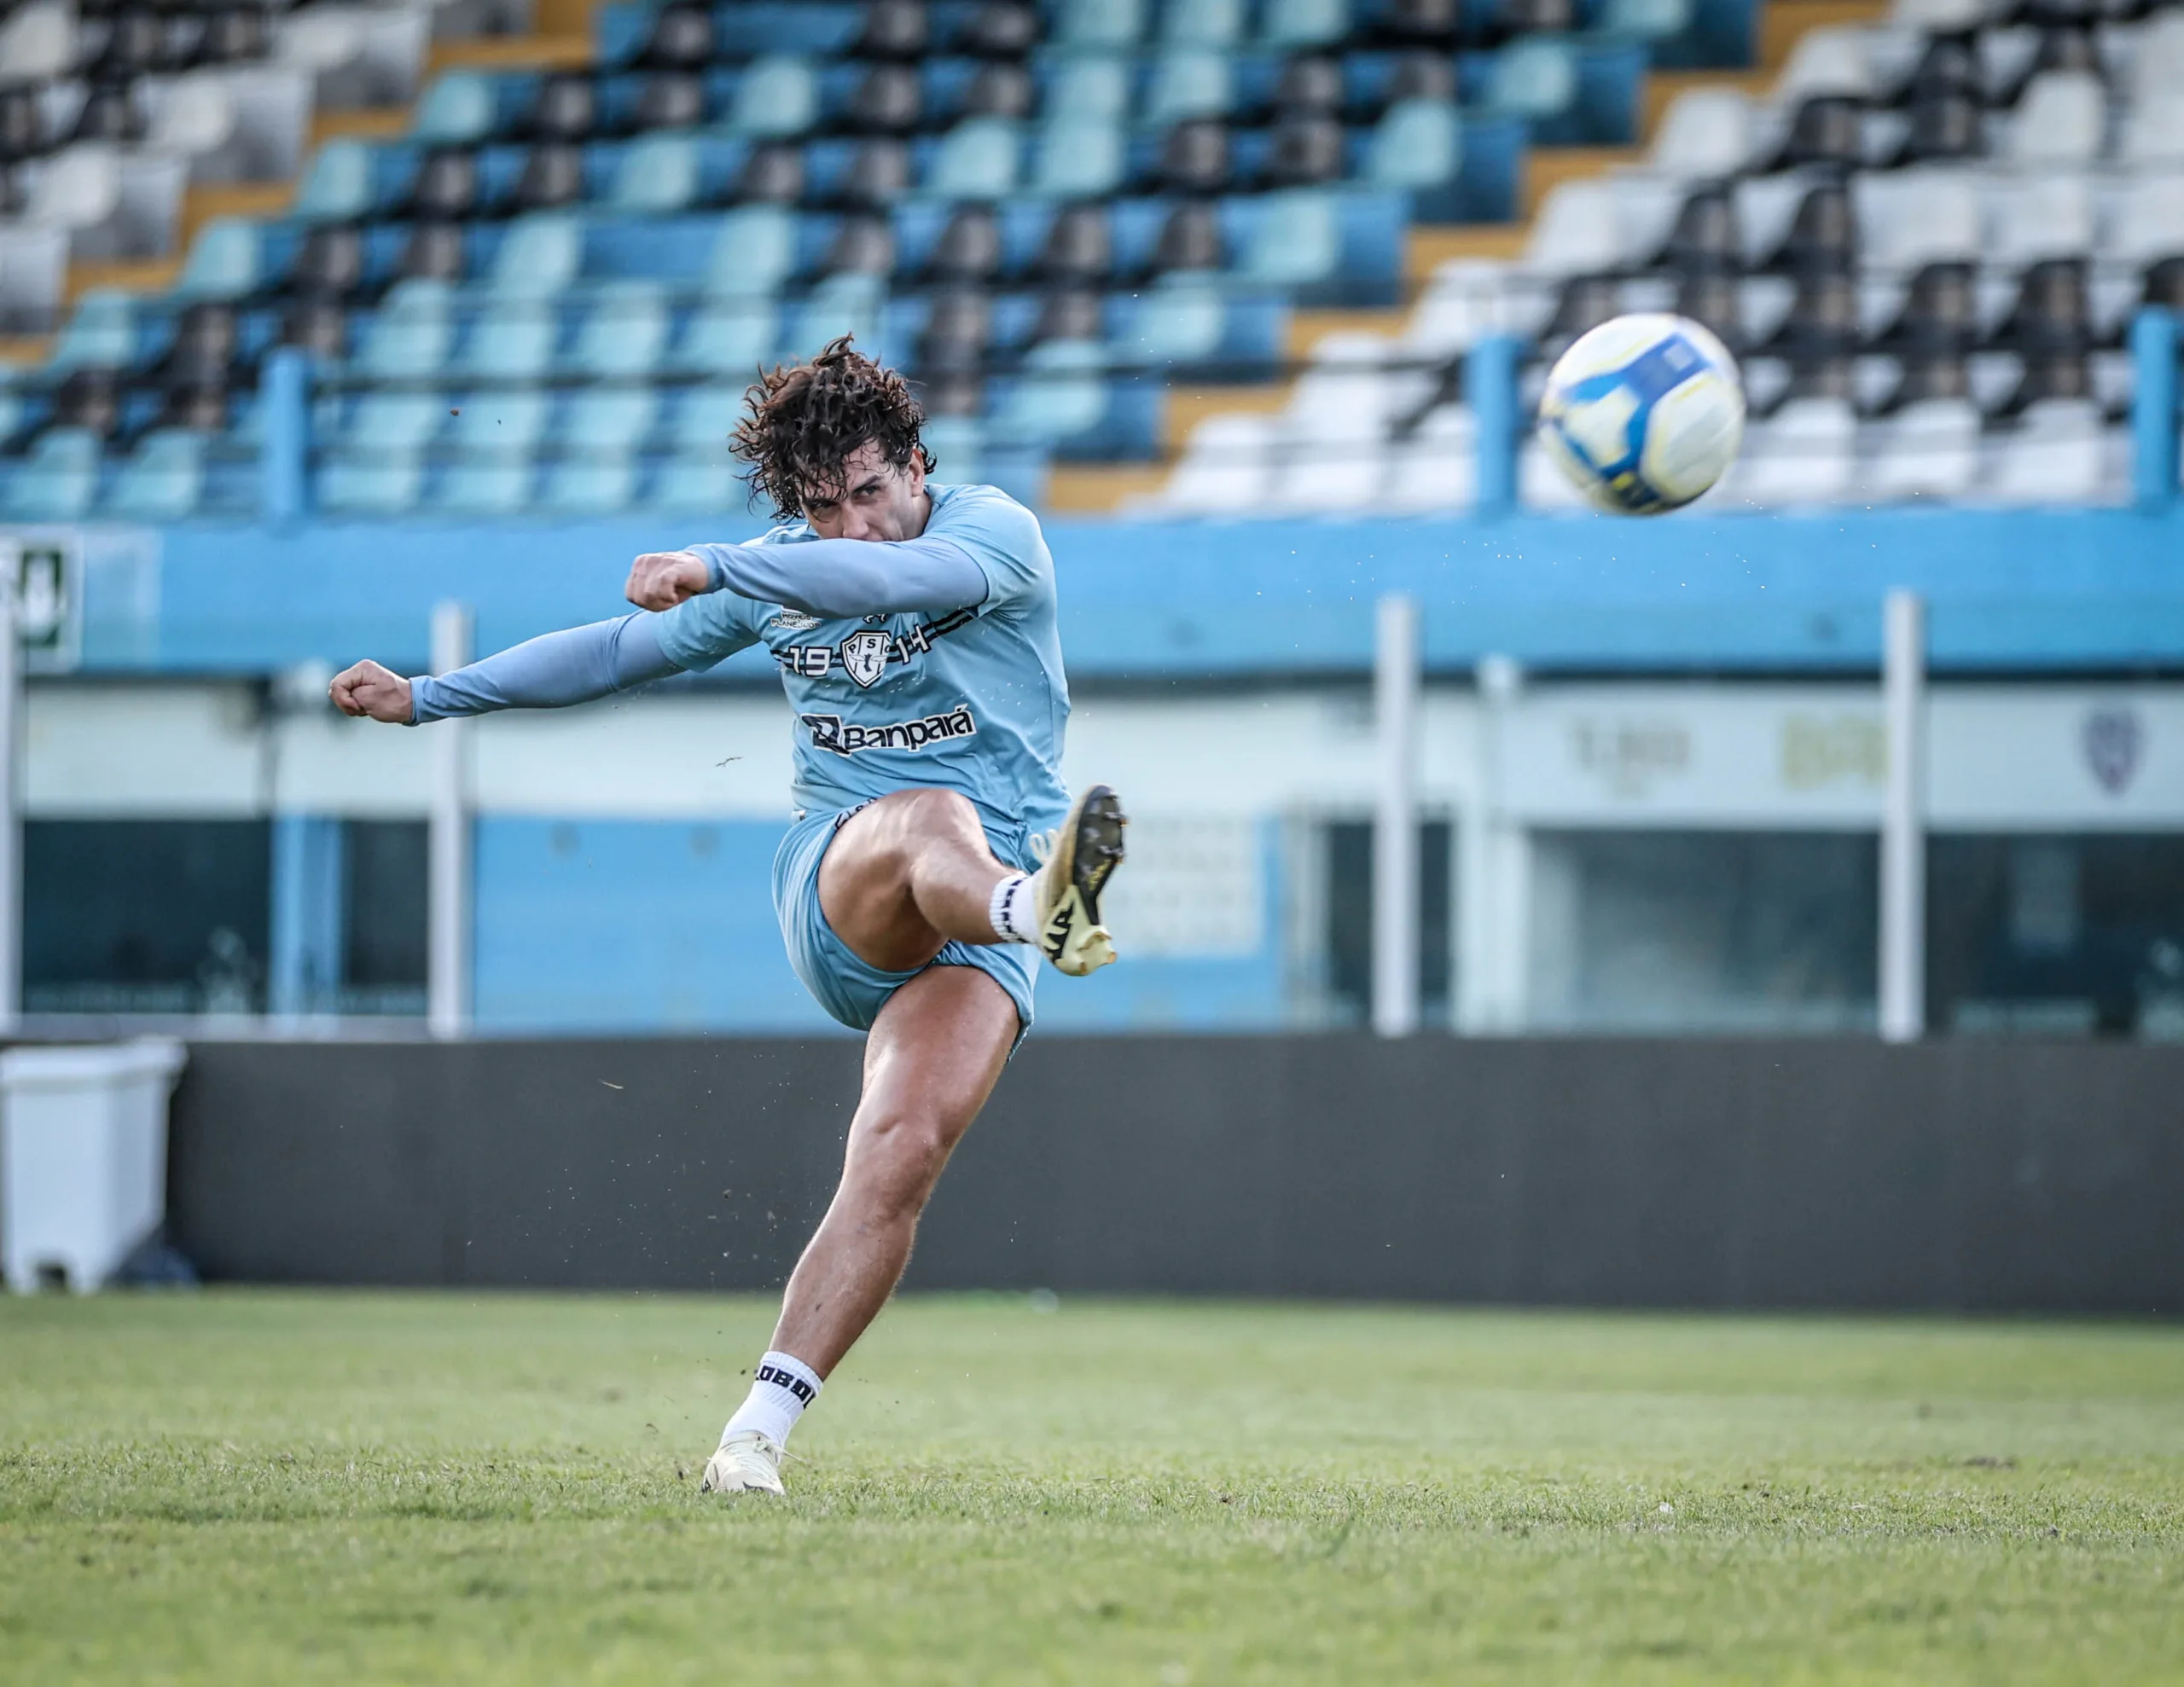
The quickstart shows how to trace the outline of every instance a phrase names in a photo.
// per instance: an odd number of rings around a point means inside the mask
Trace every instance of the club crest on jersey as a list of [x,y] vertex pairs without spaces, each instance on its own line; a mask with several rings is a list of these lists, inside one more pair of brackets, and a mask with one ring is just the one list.
[[860,688],[868,688],[882,677],[889,661],[894,641],[885,631],[864,630],[848,636],[839,646],[840,664],[850,677]]

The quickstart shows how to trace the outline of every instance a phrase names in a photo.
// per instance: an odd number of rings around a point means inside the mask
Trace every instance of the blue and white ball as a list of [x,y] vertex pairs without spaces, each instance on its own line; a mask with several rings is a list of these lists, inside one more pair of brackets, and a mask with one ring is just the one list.
[[1634,314],[1610,320],[1577,339],[1553,366],[1539,404],[1538,434],[1547,451],[1591,503],[1612,513],[1653,514],[1677,508],[1699,497],[1716,483],[1739,452],[1745,408],[1737,364],[1718,339],[1697,322],[1670,314]]

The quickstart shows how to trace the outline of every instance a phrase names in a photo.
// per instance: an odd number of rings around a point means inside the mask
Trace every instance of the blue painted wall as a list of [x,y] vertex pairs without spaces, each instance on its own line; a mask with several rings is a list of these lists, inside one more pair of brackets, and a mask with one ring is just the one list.
[[[1878,662],[1880,596],[1892,586],[1914,587],[1929,595],[1934,661],[1941,669],[2130,669],[2184,664],[2184,507],[2162,510],[1904,511],[1792,517],[1688,513],[1650,520],[1521,515],[1499,520],[1124,524],[1054,519],[1046,525],[1062,580],[1065,641],[1073,674],[1142,676],[1359,669],[1368,658],[1374,597],[1398,588],[1422,600],[1428,663],[1449,670],[1502,651],[1536,666],[1633,670],[1870,669]],[[90,571],[86,594],[85,665],[96,670],[264,672],[310,658],[343,663],[365,652],[400,665],[422,665],[430,606],[451,596],[475,606],[481,650],[619,611],[626,561],[640,550],[755,532],[755,518],[712,523],[623,520],[561,526],[317,525],[288,532],[183,527],[166,533],[150,569]],[[725,670],[758,676],[764,664],[746,656]]]

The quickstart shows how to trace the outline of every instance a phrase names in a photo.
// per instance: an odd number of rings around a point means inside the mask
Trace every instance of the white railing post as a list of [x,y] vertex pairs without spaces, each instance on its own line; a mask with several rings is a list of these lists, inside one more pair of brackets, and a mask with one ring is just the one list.
[[1916,594],[1899,589],[1888,594],[1884,610],[1883,695],[1886,773],[1881,830],[1879,1007],[1879,1035],[1892,1043],[1917,1041],[1925,1031],[1925,724],[1926,641],[1924,606]]
[[[471,988],[472,859],[469,721],[455,719],[433,724],[433,774],[428,833],[428,1023],[434,1037],[456,1038],[464,1035],[468,1026]],[[468,664],[473,624],[468,606],[448,601],[435,607],[432,624],[432,670],[442,675]]]
[[23,662],[17,601],[19,554],[12,548],[0,548],[0,1033],[12,1033],[20,1020],[22,952],[21,813],[23,742]]
[[1505,745],[1509,714],[1520,693],[1524,677],[1517,663],[1505,655],[1489,654],[1477,664],[1472,789],[1461,816],[1459,840],[1457,1029],[1467,1035],[1489,1035],[1510,1030],[1517,1013],[1510,1000],[1513,965],[1510,948],[1523,938],[1525,925],[1520,908],[1511,906],[1513,869],[1512,857],[1517,851],[1505,810]]
[[1380,774],[1374,839],[1372,1023],[1376,1034],[1384,1037],[1408,1036],[1417,1029],[1420,957],[1418,774],[1420,658],[1417,605],[1409,597],[1393,593],[1380,599],[1377,607],[1374,699]]

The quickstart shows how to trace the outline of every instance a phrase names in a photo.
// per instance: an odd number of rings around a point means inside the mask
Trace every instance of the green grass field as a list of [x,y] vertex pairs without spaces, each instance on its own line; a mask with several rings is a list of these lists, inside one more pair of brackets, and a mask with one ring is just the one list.
[[1489,1313],[1316,1307],[1069,1302],[1043,1312],[1020,1296],[909,1300],[893,1307],[798,1431],[787,1502],[700,1499],[697,1476],[772,1310],[753,1299],[468,1297],[210,1292],[194,1296],[0,1301],[0,1679],[12,1682],[688,1682],[2055,1681],[2184,1680],[2184,1329],[2129,1326]]

